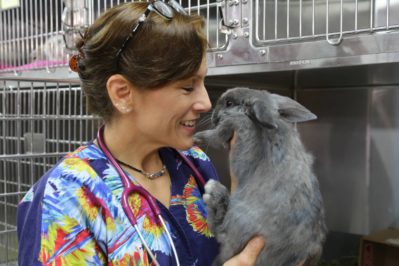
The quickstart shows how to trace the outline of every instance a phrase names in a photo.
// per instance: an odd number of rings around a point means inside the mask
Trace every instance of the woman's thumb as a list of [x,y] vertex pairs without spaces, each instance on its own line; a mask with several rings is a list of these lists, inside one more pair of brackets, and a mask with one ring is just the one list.
[[265,246],[265,242],[264,238],[260,236],[256,236],[249,241],[243,250],[240,255],[243,260],[243,264],[241,265],[254,265],[258,256],[264,247]]

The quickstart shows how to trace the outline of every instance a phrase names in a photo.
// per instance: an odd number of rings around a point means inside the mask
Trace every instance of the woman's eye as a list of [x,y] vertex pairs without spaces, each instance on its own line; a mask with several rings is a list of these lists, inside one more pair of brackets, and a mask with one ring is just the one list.
[[194,89],[195,88],[189,87],[183,87],[182,89],[187,92],[192,92]]

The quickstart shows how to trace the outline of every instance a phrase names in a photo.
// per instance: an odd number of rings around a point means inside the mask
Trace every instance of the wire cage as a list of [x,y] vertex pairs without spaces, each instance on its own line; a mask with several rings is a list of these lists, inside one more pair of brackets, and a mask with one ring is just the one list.
[[[117,4],[133,1],[109,0],[45,0],[41,1],[31,0],[17,0],[14,6],[2,9],[0,4],[0,72],[17,74],[24,71],[35,69],[45,69],[49,71],[58,67],[66,66],[70,55],[74,53],[75,38],[81,33],[104,11]],[[206,32],[210,45],[210,49],[217,49],[226,45],[226,35],[220,33],[217,29],[220,19],[220,3],[215,0],[180,1],[181,5],[190,13],[196,13],[201,15],[205,18],[206,26]]]
[[34,183],[49,169],[53,166],[60,157],[73,150],[94,137],[100,121],[98,118],[88,115],[84,97],[77,81],[48,80],[25,80],[17,79],[13,80],[0,78],[0,222],[0,265],[16,263],[17,257],[16,212],[18,203]]
[[[207,37],[210,45],[209,52],[214,53],[228,50],[237,38],[244,37],[251,47],[262,48],[285,44],[300,43],[325,39],[330,45],[339,45],[345,37],[368,35],[383,32],[387,33],[399,30],[399,0],[178,0],[188,13],[196,13],[205,17]],[[26,70],[45,69],[49,71],[58,67],[66,66],[70,55],[74,53],[73,48],[75,37],[87,27],[104,11],[118,4],[133,0],[47,0],[40,1],[30,0],[13,0],[16,4],[12,6],[0,7],[0,73],[11,73],[18,74]]]
[[369,34],[377,32],[394,30],[399,28],[399,1],[395,0],[285,0],[281,1],[273,0],[255,0],[254,10],[257,15],[253,21],[254,41],[257,45],[262,46],[273,44],[292,42],[300,42],[320,39],[324,39],[331,44],[339,44],[345,36],[364,34]]

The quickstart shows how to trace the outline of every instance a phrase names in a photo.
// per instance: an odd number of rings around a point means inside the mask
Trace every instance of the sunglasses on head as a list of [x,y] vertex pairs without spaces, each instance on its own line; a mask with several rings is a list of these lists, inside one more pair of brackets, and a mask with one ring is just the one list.
[[184,9],[177,1],[173,0],[169,0],[167,3],[161,0],[156,0],[149,3],[147,7],[145,12],[139,18],[137,24],[135,24],[131,31],[124,41],[121,47],[118,51],[116,55],[117,60],[117,64],[118,64],[121,54],[124,50],[128,42],[139,29],[143,24],[150,12],[154,12],[166,19],[171,20],[176,12],[181,14],[188,15]]

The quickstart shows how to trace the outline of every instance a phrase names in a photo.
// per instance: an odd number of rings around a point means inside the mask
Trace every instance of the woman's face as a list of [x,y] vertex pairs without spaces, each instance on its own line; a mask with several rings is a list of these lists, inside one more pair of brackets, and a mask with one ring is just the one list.
[[207,64],[205,59],[195,75],[187,79],[171,83],[165,86],[155,90],[136,90],[134,100],[134,125],[140,136],[140,141],[146,141],[151,145],[155,145],[158,147],[171,147],[182,150],[190,148],[193,144],[192,138],[197,123],[201,113],[208,112],[211,108],[211,103],[208,94],[204,85],[204,80],[207,70]]

